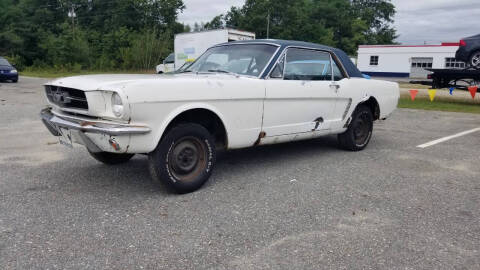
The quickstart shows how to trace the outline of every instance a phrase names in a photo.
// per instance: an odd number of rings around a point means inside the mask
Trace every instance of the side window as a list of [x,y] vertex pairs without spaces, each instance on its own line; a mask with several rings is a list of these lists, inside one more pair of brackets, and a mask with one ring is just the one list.
[[370,59],[370,65],[373,66],[378,66],[379,62],[379,56],[371,56]]
[[333,68],[334,81],[339,81],[343,79],[344,77],[343,73],[341,71],[337,65],[335,60],[334,62],[333,60],[332,64]]
[[286,80],[303,80],[322,81],[326,80],[330,81],[332,78],[332,72],[330,58],[330,53],[325,52],[303,49],[292,48],[287,50],[284,78]]

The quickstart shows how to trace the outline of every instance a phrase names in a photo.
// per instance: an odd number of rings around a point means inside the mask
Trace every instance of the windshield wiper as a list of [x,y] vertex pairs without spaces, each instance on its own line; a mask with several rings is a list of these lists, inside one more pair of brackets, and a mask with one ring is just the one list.
[[213,70],[208,70],[208,72],[212,72],[221,73],[229,74],[231,75],[238,76],[238,74],[228,71],[224,70],[216,69],[211,69]]

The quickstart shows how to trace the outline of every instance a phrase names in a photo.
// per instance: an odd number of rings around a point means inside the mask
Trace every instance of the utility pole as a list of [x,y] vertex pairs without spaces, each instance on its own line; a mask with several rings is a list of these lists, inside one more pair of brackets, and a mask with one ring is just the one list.
[[75,41],[75,20],[76,16],[75,9],[75,5],[73,4],[72,3],[70,11],[68,13],[68,17],[70,17],[72,21],[72,26],[73,38]]
[[270,10],[268,10],[267,19],[267,39],[269,39],[270,23]]

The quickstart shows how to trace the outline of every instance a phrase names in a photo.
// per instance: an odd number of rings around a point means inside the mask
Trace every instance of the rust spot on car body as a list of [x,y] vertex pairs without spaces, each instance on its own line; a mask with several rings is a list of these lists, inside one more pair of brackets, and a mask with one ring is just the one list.
[[324,119],[321,117],[318,118],[314,120],[315,126],[312,130],[312,131],[316,131],[319,128],[320,124],[324,122]]
[[261,143],[261,139],[265,138],[266,137],[266,133],[263,131],[261,132],[260,133],[258,139],[256,141],[253,146],[257,146]]

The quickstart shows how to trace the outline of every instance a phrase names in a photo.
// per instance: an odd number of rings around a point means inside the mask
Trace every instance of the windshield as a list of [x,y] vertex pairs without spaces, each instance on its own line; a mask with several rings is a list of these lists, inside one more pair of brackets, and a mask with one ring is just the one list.
[[5,59],[4,58],[0,58],[0,65],[6,66],[10,66],[9,62]]
[[230,45],[215,47],[210,49],[184,71],[185,72],[210,72],[233,73],[241,75],[255,76],[259,76],[264,69],[275,52],[277,48],[276,46],[263,44],[239,44],[235,45]]

